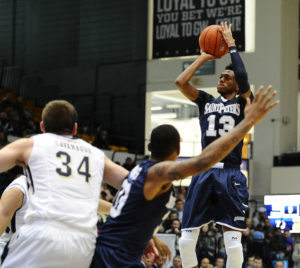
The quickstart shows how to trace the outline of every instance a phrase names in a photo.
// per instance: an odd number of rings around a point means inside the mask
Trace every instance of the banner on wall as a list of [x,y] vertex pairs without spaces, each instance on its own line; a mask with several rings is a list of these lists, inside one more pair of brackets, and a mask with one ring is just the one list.
[[245,48],[245,0],[154,0],[153,25],[153,58],[185,56],[199,54],[200,51],[198,43],[199,36],[203,29],[209,25],[216,24],[220,25],[221,21],[226,21],[232,24],[232,32],[239,50],[244,52]]

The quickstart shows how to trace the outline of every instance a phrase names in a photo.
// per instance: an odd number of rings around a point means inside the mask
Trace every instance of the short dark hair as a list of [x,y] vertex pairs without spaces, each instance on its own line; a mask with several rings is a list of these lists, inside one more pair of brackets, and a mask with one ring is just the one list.
[[149,149],[151,152],[152,157],[159,160],[162,160],[174,152],[174,151],[179,150],[180,138],[179,134],[176,128],[171,125],[165,124],[157,127],[153,129],[151,135],[150,140]]
[[232,63],[231,63],[225,67],[225,70],[232,70],[233,71],[234,70],[233,67]]
[[63,100],[54,100],[49,102],[48,102],[42,112],[42,119],[46,132],[49,132],[59,134],[72,134],[74,125],[77,121],[77,113],[75,108],[72,104],[67,101]]

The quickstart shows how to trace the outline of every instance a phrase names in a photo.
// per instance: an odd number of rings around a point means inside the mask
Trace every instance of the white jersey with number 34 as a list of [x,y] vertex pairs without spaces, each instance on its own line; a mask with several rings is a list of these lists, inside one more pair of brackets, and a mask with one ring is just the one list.
[[104,153],[99,149],[80,139],[69,136],[56,135],[51,133],[46,133],[33,136],[34,144],[28,163],[27,173],[29,188],[29,207],[25,216],[25,222],[37,220],[57,221],[80,231],[96,233],[97,211],[98,202],[104,169]]

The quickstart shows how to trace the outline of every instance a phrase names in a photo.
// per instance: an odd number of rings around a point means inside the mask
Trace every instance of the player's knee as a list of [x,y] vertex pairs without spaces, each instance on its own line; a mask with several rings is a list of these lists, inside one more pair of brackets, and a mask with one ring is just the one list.
[[229,231],[224,233],[224,242],[227,255],[227,262],[226,266],[232,268],[240,268],[242,267],[243,259],[243,253],[241,241],[241,232],[233,231]]
[[196,245],[198,236],[199,234],[199,230],[189,230],[187,231],[183,231],[182,234],[181,238],[179,240],[179,245],[180,253],[182,260],[182,265],[184,268],[188,268],[193,267],[197,265],[197,258],[195,250]]

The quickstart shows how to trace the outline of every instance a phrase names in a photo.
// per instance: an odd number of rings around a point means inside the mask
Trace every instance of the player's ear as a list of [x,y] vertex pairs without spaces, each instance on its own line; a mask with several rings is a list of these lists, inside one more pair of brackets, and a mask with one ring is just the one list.
[[42,133],[43,133],[47,132],[45,131],[45,127],[43,121],[41,121],[40,124],[40,129]]
[[148,149],[151,153],[151,143],[149,143],[148,145]]
[[72,134],[74,137],[77,133],[78,125],[76,121],[74,124],[74,125],[73,129]]

